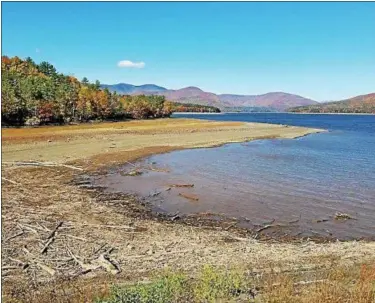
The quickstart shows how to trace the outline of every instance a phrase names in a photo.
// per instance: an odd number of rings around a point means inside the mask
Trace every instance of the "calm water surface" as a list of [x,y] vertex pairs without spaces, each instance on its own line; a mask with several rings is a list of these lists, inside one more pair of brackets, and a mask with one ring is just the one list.
[[[145,160],[148,164],[169,169],[170,173],[151,172],[135,177],[125,177],[115,173],[98,180],[112,191],[130,191],[145,196],[159,193],[151,199],[157,208],[168,212],[193,213],[207,212],[220,213],[233,217],[246,218],[255,225],[272,219],[281,224],[299,219],[295,232],[309,234],[330,235],[343,239],[375,236],[375,116],[367,115],[323,115],[258,113],[260,114],[184,115],[175,116],[224,121],[241,121],[283,124],[327,129],[329,132],[311,135],[292,140],[288,139],[261,140],[245,143],[229,144],[216,148],[185,150],[153,156]],[[164,190],[173,183],[194,183],[194,188]],[[355,219],[342,222],[332,219],[336,212],[348,213]],[[196,195],[200,201],[190,201],[177,194],[186,193]],[[327,220],[318,224],[317,220]]]

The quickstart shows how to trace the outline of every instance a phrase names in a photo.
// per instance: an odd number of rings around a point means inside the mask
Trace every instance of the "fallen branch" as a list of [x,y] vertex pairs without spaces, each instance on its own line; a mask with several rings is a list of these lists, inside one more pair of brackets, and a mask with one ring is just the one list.
[[50,238],[46,243],[42,249],[40,253],[43,254],[46,252],[50,245],[54,242],[55,238],[53,237],[54,238]]
[[56,272],[55,270],[39,262],[35,261],[32,261],[43,270],[50,274],[52,276],[54,276]]
[[16,266],[2,266],[2,270],[11,270],[18,269],[18,267]]
[[248,241],[252,240],[250,238],[246,238],[234,236],[233,235],[229,235],[224,238],[238,241]]
[[197,196],[189,194],[183,193],[179,193],[179,196],[183,197],[189,200],[196,201],[200,200],[199,199]]
[[225,228],[223,229],[227,231],[228,230],[236,225],[237,225],[238,222],[233,222],[235,223],[231,224]]
[[106,243],[104,243],[104,244],[99,247],[99,248],[94,251],[92,255],[94,256],[95,255],[108,244]]
[[2,180],[7,181],[10,183],[14,184],[15,185],[19,185],[20,183],[14,181],[6,178],[2,177]]
[[354,219],[351,215],[344,213],[337,212],[335,215],[335,220],[343,220]]
[[29,264],[20,260],[14,258],[8,257],[10,260],[17,263],[17,267],[18,266],[22,267],[23,270],[29,267]]
[[76,262],[77,263],[83,268],[85,272],[88,272],[96,269],[100,266],[96,266],[88,263],[85,263],[81,261],[71,252],[69,248],[67,248],[68,252],[71,256]]
[[5,239],[5,241],[8,241],[19,236],[23,235],[24,233],[24,231],[22,231],[18,233]]
[[261,225],[269,225],[275,222],[275,221],[274,217],[272,220],[268,222],[265,222]]
[[67,234],[62,235],[68,237],[79,240],[86,242],[88,241],[88,240],[84,238],[71,235]]
[[62,226],[63,222],[64,221],[60,221],[52,231],[48,237],[47,236],[47,240],[54,237],[56,232],[57,232],[58,228],[60,228]]
[[82,226],[89,226],[102,228],[106,228],[121,229],[126,229],[134,231],[138,228],[136,227],[125,225],[107,225],[91,224],[82,224]]
[[266,225],[262,227],[257,230],[258,233],[269,228],[274,227],[276,226],[270,224],[268,225]]
[[299,222],[301,218],[301,214],[298,219],[290,221],[287,223],[291,224]]
[[170,187],[194,187],[194,184],[172,184],[170,185],[168,186]]
[[43,254],[48,251],[49,246],[53,243],[55,239],[55,235],[59,227],[61,227],[63,223],[61,220],[51,232],[47,238],[47,241],[41,251],[41,254]]
[[70,165],[62,164],[51,162],[3,162],[3,164],[8,164],[18,166],[32,166],[51,167],[64,167],[76,170],[83,171],[83,169],[82,168]]
[[38,235],[38,232],[34,229],[27,225],[22,224],[18,223],[17,225],[22,229],[25,229],[30,231]]
[[95,261],[99,264],[109,272],[115,275],[116,273],[117,275],[120,271],[120,270],[117,265],[112,262],[105,254],[101,254],[97,260]]

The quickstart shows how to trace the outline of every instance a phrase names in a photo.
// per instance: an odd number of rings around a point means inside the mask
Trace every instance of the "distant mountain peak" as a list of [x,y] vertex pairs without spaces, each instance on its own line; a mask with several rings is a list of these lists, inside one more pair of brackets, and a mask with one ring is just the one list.
[[264,107],[283,111],[290,107],[316,104],[317,102],[301,96],[284,92],[271,92],[259,95],[243,95],[225,94],[217,95],[213,93],[204,91],[198,87],[194,86],[190,86],[174,90],[169,90],[163,87],[152,84],[146,84],[137,86],[123,83],[112,85],[102,85],[103,88],[107,87],[111,91],[115,91],[121,94],[126,94],[135,95],[144,94],[148,95],[152,94],[163,95],[169,100],[181,103],[190,103],[213,106],[221,108],[228,107]]
[[137,86],[135,85],[124,83],[117,83],[119,84],[110,85],[104,84],[100,86],[103,88],[107,88],[111,91],[115,91],[120,94],[132,94],[147,93],[154,92],[152,93],[157,93],[165,91],[167,91],[167,89],[163,87],[155,85],[156,84],[146,84]]
[[203,92],[203,90],[197,87],[193,86],[189,86],[181,89],[179,90],[185,90],[196,91]]

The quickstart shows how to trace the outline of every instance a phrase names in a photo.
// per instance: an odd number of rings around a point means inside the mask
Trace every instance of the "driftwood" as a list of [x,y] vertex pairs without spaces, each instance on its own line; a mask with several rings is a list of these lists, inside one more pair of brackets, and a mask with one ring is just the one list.
[[29,264],[27,262],[23,262],[23,261],[10,257],[8,257],[9,259],[10,260],[17,263],[17,266],[23,267],[21,268],[24,270],[29,267]]
[[171,187],[182,187],[187,188],[187,187],[189,188],[194,187],[194,184],[172,184],[168,186]]
[[119,267],[113,262],[104,254],[101,254],[97,260],[95,261],[99,264],[109,272],[112,274],[118,274],[120,271]]
[[[101,254],[97,259],[92,260],[92,262],[86,263],[82,261],[76,256],[71,252],[69,248],[67,248],[67,249],[69,253],[76,263],[78,263],[84,271],[83,273],[87,273],[102,267],[107,271],[113,274],[116,274],[120,272],[120,268],[112,261],[109,258],[106,254],[106,253]],[[103,248],[106,244],[101,247],[100,248],[99,250]],[[111,251],[112,249],[108,250]]]
[[14,181],[6,178],[2,177],[2,180],[6,181],[15,185],[19,185],[20,183]]
[[71,252],[69,248],[67,248],[68,252],[77,264],[79,264],[84,271],[87,272],[97,269],[100,266],[96,266],[89,263],[85,263],[79,260],[77,256],[76,256]]
[[171,221],[175,221],[181,218],[179,214],[178,213],[176,214],[171,217]]
[[272,220],[268,222],[265,222],[261,225],[269,225],[275,222],[275,221],[274,217]]
[[5,239],[5,241],[8,241],[24,234],[24,231],[22,231],[18,233]]
[[138,228],[136,227],[135,227],[127,225],[107,225],[91,224],[82,224],[82,226],[89,226],[102,228],[106,228],[121,229],[125,229],[134,231]]
[[238,222],[233,222],[235,223],[231,224],[225,228],[223,229],[227,231],[228,230],[236,225],[237,225]]
[[33,261],[33,263],[34,263],[43,270],[50,274],[52,276],[54,276],[56,272],[55,270],[50,267],[43,264],[37,261]]
[[268,224],[270,225],[266,225],[262,227],[257,230],[258,233],[269,228],[274,227],[276,226],[274,225]]
[[59,227],[61,227],[63,223],[61,220],[52,231],[47,238],[47,241],[41,251],[41,254],[43,254],[48,251],[49,246],[53,243],[55,239],[55,235]]
[[37,162],[32,161],[28,162],[3,162],[3,164],[6,164],[18,166],[32,166],[51,167],[64,167],[76,170],[83,171],[83,169],[82,168],[70,165],[62,164],[51,162]]
[[[28,251],[26,247],[24,247],[23,250],[31,257],[33,257],[34,258],[30,260],[30,263],[32,263],[36,265],[40,268],[45,271],[52,276],[54,276],[56,272],[55,270],[48,266],[36,260],[35,261],[35,256]],[[13,258],[9,257],[10,260],[16,262],[18,266],[22,267],[23,270],[27,269],[30,265],[29,263]]]
[[199,199],[197,196],[190,194],[183,193],[179,193],[179,196],[183,197],[189,200],[196,201],[200,200]]
[[21,229],[25,229],[30,231],[38,235],[38,232],[33,228],[25,224],[21,224],[19,223],[17,224]]
[[87,242],[88,240],[84,238],[75,236],[68,234],[64,234],[64,236],[74,239],[76,239],[82,241]]
[[58,229],[62,226],[63,222],[64,221],[60,221],[52,231],[48,237],[47,236],[47,240],[54,237]]
[[268,224],[258,229],[256,232],[258,232],[258,233],[264,230],[274,227],[287,227],[290,225],[286,224]]
[[55,238],[53,237],[54,238],[50,238],[46,243],[42,249],[40,253],[43,254],[46,252],[47,252],[47,251],[49,247],[54,241]]
[[344,220],[353,219],[349,214],[337,212],[335,215],[335,220]]
[[291,224],[299,222],[301,218],[301,214],[298,219],[290,221],[287,223]]

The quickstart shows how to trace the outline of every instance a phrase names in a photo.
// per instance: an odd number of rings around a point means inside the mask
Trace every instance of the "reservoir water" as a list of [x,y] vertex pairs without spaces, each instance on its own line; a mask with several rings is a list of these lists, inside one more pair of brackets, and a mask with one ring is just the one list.
[[[227,144],[220,147],[177,151],[150,157],[144,161],[155,164],[160,168],[168,168],[169,172],[150,172],[141,176],[120,178],[114,174],[107,176],[100,181],[112,190],[130,191],[145,196],[149,196],[156,209],[173,213],[178,212],[183,214],[198,213],[207,213],[223,214],[229,217],[244,218],[253,225],[272,220],[280,225],[295,221],[293,232],[297,234],[331,236],[341,239],[366,238],[375,238],[375,115],[338,115],[265,113],[247,114],[175,115],[176,119],[182,117],[224,121],[238,121],[282,124],[326,129],[328,132],[310,135],[295,139],[280,139],[260,140],[244,143]],[[195,184],[193,188],[179,188],[166,191],[167,185],[175,183]],[[351,220],[335,220],[336,213],[350,214]],[[198,197],[197,201],[184,198],[180,193]]]

